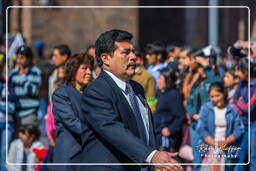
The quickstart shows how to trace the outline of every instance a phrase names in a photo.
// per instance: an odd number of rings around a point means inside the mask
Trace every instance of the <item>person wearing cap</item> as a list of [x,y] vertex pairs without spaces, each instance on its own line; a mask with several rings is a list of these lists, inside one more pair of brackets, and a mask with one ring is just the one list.
[[13,86],[15,95],[17,96],[17,99],[15,103],[15,109],[16,107],[15,116],[16,126],[28,124],[35,124],[37,121],[37,110],[39,106],[39,101],[38,97],[39,87],[41,83],[41,73],[40,69],[35,66],[32,62],[33,55],[31,50],[30,47],[24,45],[19,47],[18,48],[16,52],[16,68],[11,71],[9,77],[8,83],[9,85],[7,86]]

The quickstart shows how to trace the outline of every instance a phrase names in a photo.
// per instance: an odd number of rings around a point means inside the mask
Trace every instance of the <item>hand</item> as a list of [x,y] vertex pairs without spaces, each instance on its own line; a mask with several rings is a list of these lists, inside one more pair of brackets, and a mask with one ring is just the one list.
[[193,115],[192,116],[193,120],[196,120],[196,122],[199,118],[199,114],[195,114]]
[[218,145],[218,147],[225,147],[227,144],[225,140],[223,141],[221,141],[217,143]]
[[24,68],[24,67],[20,65],[19,68],[19,74],[23,75],[23,74],[27,73],[28,69],[29,68]]
[[[177,161],[172,158],[173,157],[177,156],[178,153],[174,153],[164,152],[157,151],[153,156],[151,162],[153,164],[158,164],[159,165],[157,165],[153,165],[156,166],[154,167],[163,171],[181,171],[182,169],[183,168],[179,165]],[[177,163],[176,165],[160,165],[159,164],[163,164],[161,163]]]
[[54,139],[50,139],[50,145],[53,147],[55,147],[55,140]]
[[163,136],[168,136],[166,137],[170,136],[170,133],[169,128],[166,127],[162,129],[161,132]]

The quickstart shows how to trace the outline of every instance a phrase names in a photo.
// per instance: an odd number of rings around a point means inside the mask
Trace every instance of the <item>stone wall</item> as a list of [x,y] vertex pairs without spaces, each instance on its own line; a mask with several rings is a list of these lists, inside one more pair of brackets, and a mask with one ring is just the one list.
[[[25,35],[23,34],[26,39],[28,44],[33,46],[36,41],[44,41],[46,44],[46,54],[49,54],[54,46],[60,44],[68,44],[71,48],[73,53],[84,51],[88,45],[93,44],[100,33],[114,28],[126,30],[130,32],[134,35],[134,42],[137,43],[138,39],[138,25],[137,20],[138,10],[135,8],[96,8],[89,8],[88,5],[117,5],[121,6],[132,5],[138,5],[136,0],[129,1],[128,5],[127,1],[117,0],[108,0],[108,3],[103,4],[98,0],[78,1],[74,2],[69,0],[54,0],[55,5],[62,6],[66,6],[65,8],[42,8],[22,9],[23,15],[26,14],[26,18],[23,18],[22,23],[24,29],[22,31]],[[32,5],[35,6],[40,5],[38,1],[32,1]],[[73,4],[85,7],[66,7]],[[24,0],[28,3],[30,0]],[[47,5],[51,5],[52,2]],[[29,30],[30,34],[27,33]]]

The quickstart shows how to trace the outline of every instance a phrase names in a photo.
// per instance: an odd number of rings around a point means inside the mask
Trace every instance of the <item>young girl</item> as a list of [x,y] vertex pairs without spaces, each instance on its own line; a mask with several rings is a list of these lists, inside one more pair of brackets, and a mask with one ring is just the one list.
[[[35,125],[31,124],[27,125],[24,125],[20,127],[19,134],[19,138],[13,141],[10,146],[8,158],[8,162],[11,163],[27,163],[32,164],[36,163],[36,156],[34,152],[33,151],[34,148],[41,149],[44,147],[42,143],[38,141],[39,137],[40,137],[40,133],[38,129]],[[11,171],[24,171],[22,170],[30,171],[34,171],[34,165],[8,165],[8,170]]]
[[182,125],[185,120],[185,112],[183,107],[182,98],[181,94],[177,90],[175,87],[176,75],[175,71],[170,68],[165,68],[160,71],[160,75],[158,81],[160,92],[158,95],[158,102],[156,108],[156,114],[154,117],[155,130],[157,146],[161,148],[159,149],[170,151],[177,151],[179,147],[179,140],[181,132]]
[[[243,123],[237,111],[231,104],[227,103],[227,95],[226,90],[222,84],[217,82],[216,83],[212,83],[209,89],[209,94],[210,102],[204,104],[201,108],[199,114],[199,121],[197,126],[197,130],[199,134],[201,139],[198,146],[202,146],[204,143],[208,147],[220,147],[213,151],[207,151],[214,154],[221,154],[222,152],[220,149],[228,146],[234,143],[240,138],[243,133],[244,129]],[[213,158],[210,160],[215,163],[224,162],[222,159]],[[224,169],[219,167],[218,170],[222,170]],[[206,164],[207,162],[205,159],[204,161]],[[205,157],[203,154],[201,157]],[[228,159],[233,159],[229,158],[225,158]]]

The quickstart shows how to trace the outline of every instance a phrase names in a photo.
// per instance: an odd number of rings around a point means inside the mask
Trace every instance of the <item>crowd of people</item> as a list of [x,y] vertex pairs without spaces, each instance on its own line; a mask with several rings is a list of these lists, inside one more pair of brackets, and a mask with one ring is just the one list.
[[[256,41],[240,41],[230,42],[230,46],[222,51],[222,55],[216,53],[213,47],[209,46],[198,48],[193,48],[188,46],[166,45],[159,41],[148,43],[146,47],[124,50],[119,54],[136,56],[126,68],[136,67],[135,73],[131,78],[142,86],[144,90],[145,103],[141,104],[140,98],[134,87],[139,87],[133,82],[123,89],[120,81],[118,85],[123,91],[119,96],[124,96],[132,109],[127,108],[127,114],[131,109],[134,113],[143,111],[140,106],[149,106],[153,125],[153,134],[147,124],[144,117],[135,117],[137,128],[141,138],[146,144],[150,142],[150,138],[155,137],[156,150],[170,152],[177,163],[194,163],[194,166],[183,166],[183,170],[217,170],[252,171],[256,170]],[[44,43],[38,42],[34,48],[24,45],[17,48],[15,58],[12,66],[6,66],[5,52],[0,52],[0,91],[1,95],[0,108],[0,160],[1,164],[0,171],[11,171],[78,170],[84,169],[79,166],[21,165],[6,165],[6,155],[9,163],[97,163],[91,157],[80,158],[85,155],[92,156],[95,151],[91,150],[89,141],[96,130],[95,137],[99,137],[98,142],[107,137],[107,133],[102,135],[98,131],[107,131],[94,126],[93,123],[108,127],[107,123],[101,122],[92,116],[94,112],[90,113],[89,108],[95,111],[95,116],[100,114],[96,106],[105,105],[104,110],[106,114],[103,119],[109,120],[110,105],[104,102],[109,92],[106,90],[104,97],[97,97],[94,102],[90,99],[101,92],[91,86],[98,84],[103,79],[96,79],[107,73],[117,84],[116,76],[111,75],[111,68],[121,68],[122,61],[115,61],[107,58],[110,54],[116,52],[117,47],[108,51],[101,46],[99,38],[96,43],[77,53],[72,52],[68,45],[61,44],[53,47],[50,57],[44,54]],[[110,141],[104,146],[98,145],[99,150],[104,151],[106,147],[113,148]],[[115,160],[102,160],[101,163],[116,163]],[[121,161],[131,162],[127,158],[124,153]],[[149,133],[144,137],[141,132],[145,130],[149,129]],[[121,132],[117,132],[116,138],[125,139],[125,136],[118,137]],[[118,118],[112,118],[110,125],[115,123]],[[123,150],[116,147],[115,154]],[[249,160],[250,155],[250,165],[242,165]],[[9,67],[9,73],[5,73],[5,67]],[[156,158],[151,157],[151,161],[144,160],[149,163]],[[128,116],[119,116],[123,120]],[[135,102],[132,97],[139,97]],[[230,165],[239,162],[241,165]],[[159,166],[155,169],[164,169]],[[104,65],[109,67],[106,71]],[[103,92],[105,87],[102,82]],[[104,155],[110,155],[106,151]],[[127,127],[132,127],[129,123]],[[176,151],[179,155],[174,155]],[[135,160],[141,164],[140,160]],[[83,112],[87,114],[82,116]]]

